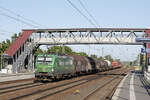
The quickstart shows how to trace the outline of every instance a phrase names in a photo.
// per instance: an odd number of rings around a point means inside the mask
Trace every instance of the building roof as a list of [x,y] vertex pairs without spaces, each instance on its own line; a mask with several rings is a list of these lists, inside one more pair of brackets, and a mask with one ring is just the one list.
[[5,54],[8,54],[8,56],[13,56],[17,51],[24,43],[29,37],[33,32],[33,30],[26,30],[22,32],[22,33],[11,45],[5,52]]

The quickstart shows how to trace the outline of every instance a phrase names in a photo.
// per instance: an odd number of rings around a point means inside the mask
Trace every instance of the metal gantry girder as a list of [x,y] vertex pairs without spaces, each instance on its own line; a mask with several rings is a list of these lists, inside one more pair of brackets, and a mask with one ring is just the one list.
[[[34,30],[34,35],[37,35],[36,38],[33,38],[36,43],[41,44],[51,45],[72,44],[70,45],[75,44],[113,44],[136,45],[140,45],[143,43],[136,43],[135,38],[138,37],[145,37],[146,35],[145,31],[149,29],[143,28],[70,28],[68,29],[34,29],[36,30],[32,29],[30,30]],[[38,34],[40,34],[39,36],[38,38]]]
[[45,31],[54,32],[64,32],[68,31],[73,32],[85,32],[89,31],[94,32],[107,32],[111,31],[116,32],[122,32],[120,31],[125,32],[131,32],[132,31],[137,32],[141,32],[149,29],[147,28],[61,28],[59,29],[23,29],[23,31],[26,30],[34,30],[36,33],[41,32],[47,32]]

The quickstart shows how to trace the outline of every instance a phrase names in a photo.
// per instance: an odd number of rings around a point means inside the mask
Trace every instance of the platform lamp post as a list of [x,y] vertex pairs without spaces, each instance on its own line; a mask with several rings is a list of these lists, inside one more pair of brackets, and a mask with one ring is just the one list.
[[142,72],[143,74],[146,69],[147,71],[148,62],[148,58],[146,50],[146,43],[144,43],[145,53],[144,58],[145,62],[145,66],[144,64]]
[[104,54],[104,48],[102,46],[102,58]]
[[146,43],[144,43],[143,47],[144,45],[143,53],[141,49],[141,51],[143,55],[142,62],[142,73],[144,73],[144,72],[147,68],[148,63],[146,50]]
[[[1,55],[1,61],[0,70],[1,72],[2,66],[2,53]],[[1,49],[2,48],[2,44],[0,44]]]

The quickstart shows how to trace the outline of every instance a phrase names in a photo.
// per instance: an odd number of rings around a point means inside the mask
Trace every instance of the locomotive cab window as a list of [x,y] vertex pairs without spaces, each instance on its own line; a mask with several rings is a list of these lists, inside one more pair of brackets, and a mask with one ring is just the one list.
[[45,63],[52,64],[52,57],[46,57],[45,59]]
[[37,60],[38,64],[42,64],[44,61],[44,57],[38,57]]

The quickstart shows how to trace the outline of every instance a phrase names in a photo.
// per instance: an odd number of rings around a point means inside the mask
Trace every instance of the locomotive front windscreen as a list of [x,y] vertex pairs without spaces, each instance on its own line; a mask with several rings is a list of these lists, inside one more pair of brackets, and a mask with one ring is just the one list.
[[52,64],[52,57],[46,57],[45,59],[45,63]]
[[52,57],[47,57],[41,56],[37,58],[37,63],[40,64],[52,64]]
[[44,63],[44,59],[46,58],[42,57],[38,57],[37,60],[38,64],[40,64]]

